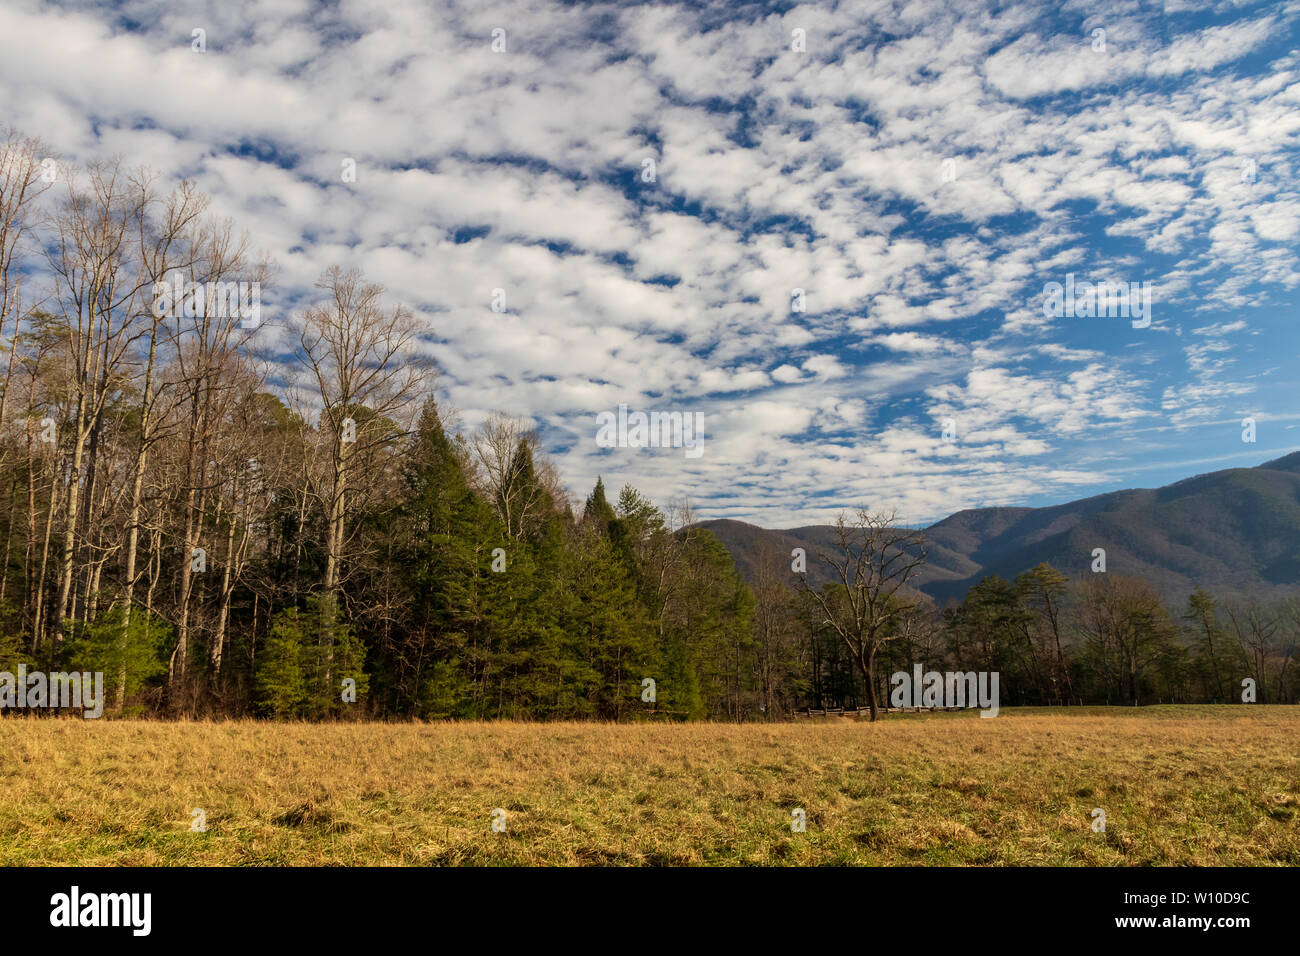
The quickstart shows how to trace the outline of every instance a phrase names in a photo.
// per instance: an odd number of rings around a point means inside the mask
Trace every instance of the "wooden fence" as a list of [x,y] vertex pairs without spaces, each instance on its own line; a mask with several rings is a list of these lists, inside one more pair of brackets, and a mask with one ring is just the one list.
[[[858,708],[830,708],[826,709],[806,708],[794,712],[794,717],[809,717],[870,716],[870,707],[860,707]],[[950,707],[879,707],[878,713],[911,713],[941,711],[959,711],[968,708]]]

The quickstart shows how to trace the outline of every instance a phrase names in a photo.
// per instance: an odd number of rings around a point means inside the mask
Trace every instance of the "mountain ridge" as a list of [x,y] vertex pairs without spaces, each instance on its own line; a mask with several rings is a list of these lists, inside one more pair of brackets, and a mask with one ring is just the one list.
[[[1073,577],[1090,572],[1095,547],[1106,549],[1107,572],[1146,577],[1166,599],[1181,604],[1197,585],[1217,594],[1300,592],[1300,450],[1255,466],[1202,473],[1160,487],[1122,489],[1050,506],[963,509],[921,530],[928,544],[927,565],[915,583],[940,605],[957,598],[984,576],[996,574],[1008,579],[1044,561]],[[789,529],[768,529],[731,519],[714,519],[697,524],[713,532],[730,551],[742,574],[752,582],[763,555],[788,557],[794,546],[807,549],[810,575],[818,581],[816,550],[832,547],[831,525],[810,525]]]

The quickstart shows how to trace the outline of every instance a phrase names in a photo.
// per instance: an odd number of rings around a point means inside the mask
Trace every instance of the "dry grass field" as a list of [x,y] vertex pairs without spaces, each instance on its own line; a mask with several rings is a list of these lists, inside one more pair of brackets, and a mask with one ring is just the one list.
[[[1204,706],[1071,711],[1005,710],[994,720],[973,713],[893,716],[875,725],[853,721],[750,725],[177,723],[0,718],[0,864],[183,865],[608,865],[788,864],[943,865],[1297,865],[1300,861],[1300,707]],[[807,832],[791,832],[792,809],[806,810]],[[491,831],[493,809],[506,810],[506,832]],[[1094,807],[1106,811],[1105,833],[1091,829]],[[206,832],[191,830],[195,807],[206,813]]]

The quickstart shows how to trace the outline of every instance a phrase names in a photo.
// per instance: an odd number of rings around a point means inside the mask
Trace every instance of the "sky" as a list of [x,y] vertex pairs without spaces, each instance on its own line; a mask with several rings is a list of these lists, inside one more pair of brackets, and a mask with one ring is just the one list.
[[[845,507],[892,511],[917,526],[970,506],[1042,506],[1125,487],[1153,487],[1206,471],[1256,465],[1300,448],[1300,2],[859,3],[578,4],[551,2],[190,2],[60,3],[8,0],[0,7],[0,121],[45,140],[67,165],[109,156],[196,184],[277,263],[275,285],[264,291],[260,345],[286,343],[327,266],[357,267],[420,318],[420,347],[438,363],[438,397],[470,429],[496,411],[528,419],[579,503],[600,474],[612,492],[628,482],[661,504],[688,498],[700,518],[734,518],[773,528],[828,522]],[[600,447],[597,417],[625,404],[630,412],[685,413],[703,422],[703,448]],[[1130,283],[1132,304],[1150,296],[1146,316],[1056,314],[1050,290],[1068,283]]]

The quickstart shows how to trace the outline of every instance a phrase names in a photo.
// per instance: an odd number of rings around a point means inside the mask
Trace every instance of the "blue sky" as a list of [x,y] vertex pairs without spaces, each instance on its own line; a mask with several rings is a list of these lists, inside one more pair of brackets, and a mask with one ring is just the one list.
[[[661,5],[383,2],[44,4],[12,0],[0,8],[0,120],[46,140],[67,163],[111,155],[195,182],[279,264],[258,334],[269,351],[290,332],[319,272],[333,263],[359,267],[428,323],[423,344],[441,367],[440,395],[468,429],[496,411],[529,418],[577,499],[601,473],[613,488],[631,481],[659,502],[689,497],[700,517],[732,517],[775,528],[826,521],[846,505],[896,509],[911,524],[979,505],[1039,505],[1271,459],[1300,447],[1300,154],[1300,3],[916,3]],[[703,413],[705,453],[691,460],[678,449],[598,448],[596,416],[623,403],[634,410]],[[1152,322],[1142,329],[1123,317],[1057,318],[1043,314],[1046,285],[1076,279],[1151,284]],[[1244,417],[1256,420],[1256,442],[1241,441]],[[492,289],[505,290],[506,312],[491,311]],[[806,311],[791,311],[794,288],[805,289]],[[205,30],[206,53],[192,51],[193,30]],[[341,177],[345,159],[356,160],[356,182]]]

